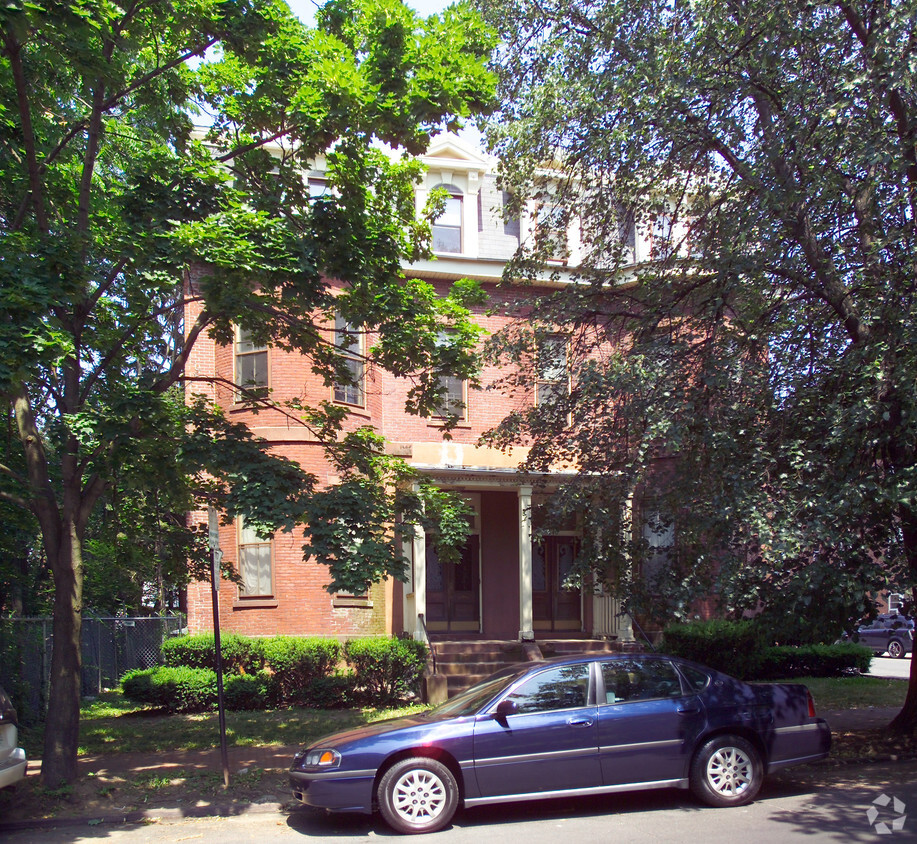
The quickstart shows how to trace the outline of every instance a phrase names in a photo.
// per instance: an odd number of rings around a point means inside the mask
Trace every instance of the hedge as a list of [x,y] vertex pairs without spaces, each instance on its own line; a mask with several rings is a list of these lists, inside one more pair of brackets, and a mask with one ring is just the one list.
[[[163,643],[161,651],[165,665],[176,667],[181,666],[216,670],[215,641],[213,634],[199,634],[168,639]],[[262,650],[262,640],[244,637],[234,634],[222,634],[221,639],[221,655],[224,672],[253,674],[262,669],[264,661]]]
[[342,647],[338,641],[331,639],[280,636],[263,640],[261,645],[265,666],[268,673],[267,694],[271,705],[312,705],[312,688],[317,680],[328,677],[335,669],[341,659]]
[[149,669],[139,669],[127,672],[121,680],[123,694],[135,702],[176,712],[195,712],[208,710],[217,704],[217,688],[215,671],[205,668],[193,668],[185,666],[160,666]]
[[873,655],[872,650],[863,646],[852,643],[840,643],[831,645],[773,646],[764,651],[761,665],[755,679],[778,679],[810,676],[815,677],[836,677],[867,672]]
[[410,638],[376,638],[349,640],[344,647],[345,659],[354,668],[357,690],[376,705],[382,706],[404,699],[417,692],[422,674],[426,666],[427,647],[422,643]]
[[[260,709],[270,706],[300,705],[321,708],[337,708],[362,703],[375,706],[385,706],[410,697],[417,692],[428,654],[426,646],[413,640],[376,637],[349,641],[344,647],[335,639],[281,636],[263,639],[251,639],[231,634],[223,638],[224,700],[228,709]],[[168,640],[161,649],[166,666],[129,672],[121,679],[124,696],[138,703],[178,712],[202,711],[213,708],[217,700],[214,637],[206,634]],[[340,671],[342,659],[346,660],[354,670]]]
[[763,628],[750,621],[713,620],[704,622],[694,622],[667,627],[664,632],[663,647],[666,653],[694,661],[744,680],[769,680],[808,676],[828,677],[859,673],[868,671],[872,653],[869,649],[852,643],[842,643],[831,645],[770,646]]
[[766,643],[762,631],[750,621],[711,620],[674,625],[665,628],[663,635],[663,648],[666,653],[706,665],[730,675],[744,679],[756,676],[761,666]]

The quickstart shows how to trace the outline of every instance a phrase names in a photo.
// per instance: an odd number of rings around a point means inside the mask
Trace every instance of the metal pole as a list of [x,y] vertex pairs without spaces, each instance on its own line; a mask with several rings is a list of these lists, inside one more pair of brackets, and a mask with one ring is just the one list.
[[215,653],[215,661],[217,684],[221,758],[223,770],[224,787],[229,788],[229,767],[224,702],[223,679],[219,616],[218,583],[219,576],[215,559],[212,569],[212,587]]
[[219,614],[219,601],[220,563],[222,556],[222,552],[219,547],[218,524],[216,511],[211,507],[209,511],[210,541],[212,552],[212,564],[211,568],[215,661],[217,684],[221,758],[223,771],[224,788],[228,788],[230,783],[228,753],[225,718],[224,697]]

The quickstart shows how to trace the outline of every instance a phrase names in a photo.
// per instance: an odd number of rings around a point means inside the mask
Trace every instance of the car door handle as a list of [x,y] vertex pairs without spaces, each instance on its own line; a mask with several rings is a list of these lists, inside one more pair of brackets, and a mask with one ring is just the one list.
[[567,722],[569,726],[576,727],[588,727],[593,725],[593,719],[589,718],[570,718]]
[[698,714],[701,710],[700,705],[694,701],[693,703],[680,705],[676,710],[679,715],[691,715]]

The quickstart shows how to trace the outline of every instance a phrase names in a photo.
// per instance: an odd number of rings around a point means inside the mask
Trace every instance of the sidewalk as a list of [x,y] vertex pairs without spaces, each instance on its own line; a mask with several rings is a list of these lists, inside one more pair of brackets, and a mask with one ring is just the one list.
[[[286,772],[298,747],[278,747],[228,748],[231,784],[240,781],[248,771],[263,770],[264,775],[255,786],[244,789],[241,795],[218,792],[204,799],[178,801],[164,794],[159,805],[146,808],[122,807],[111,805],[104,808],[74,805],[72,814],[48,819],[0,819],[0,837],[4,831],[86,824],[121,824],[156,819],[213,816],[234,816],[246,813],[280,813],[294,804],[286,783]],[[120,781],[130,783],[152,777],[168,779],[170,775],[181,778],[209,775],[211,780],[222,778],[222,763],[219,748],[205,750],[164,753],[116,753],[105,756],[82,757],[79,761],[79,782],[100,783],[104,781]],[[873,707],[862,709],[833,711],[823,710],[817,714],[827,720],[834,734],[885,727],[899,711],[899,707]],[[29,760],[28,777],[37,777],[40,771],[40,760]]]

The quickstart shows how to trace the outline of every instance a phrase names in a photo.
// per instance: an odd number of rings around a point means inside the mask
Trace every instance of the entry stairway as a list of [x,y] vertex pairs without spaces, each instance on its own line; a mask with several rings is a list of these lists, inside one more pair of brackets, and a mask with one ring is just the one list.
[[520,662],[578,653],[619,652],[625,649],[625,643],[593,639],[551,639],[528,642],[493,640],[457,640],[431,636],[431,645],[435,662],[435,673],[446,677],[448,697],[452,696],[478,682],[503,667]]

